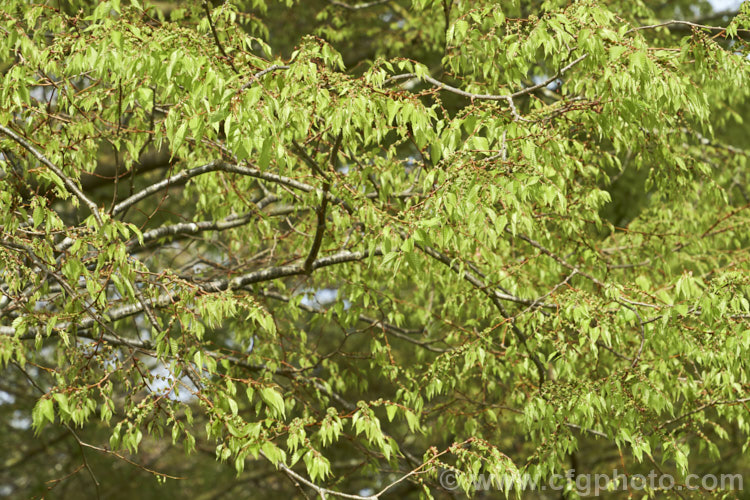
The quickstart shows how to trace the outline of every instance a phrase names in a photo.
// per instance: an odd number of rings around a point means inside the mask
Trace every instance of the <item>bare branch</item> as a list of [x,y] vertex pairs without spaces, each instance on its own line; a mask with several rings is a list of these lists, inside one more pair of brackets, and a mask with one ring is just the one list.
[[299,190],[306,192],[311,192],[317,190],[313,186],[297,181],[293,179],[261,171],[257,169],[230,164],[219,160],[217,160],[201,166],[182,171],[170,177],[145,188],[119,203],[113,209],[113,214],[119,213],[143,199],[163,189],[173,185],[179,185],[187,182],[190,178],[207,173],[219,171],[244,175],[284,185]]
[[[258,215],[254,212],[250,212],[245,214],[229,216],[221,220],[211,220],[181,223],[161,227],[150,230],[143,233],[143,246],[138,240],[134,239],[129,242],[129,246],[137,248],[145,247],[147,243],[169,236],[190,235],[208,231],[221,231],[226,230],[244,225],[255,219]],[[259,201],[256,205],[257,210],[261,210],[272,203],[278,200],[277,196],[270,195]],[[284,207],[279,210],[274,210],[267,215],[286,215],[295,211],[305,209],[293,207]]]
[[[205,291],[210,292],[222,291],[228,289],[237,289],[252,284],[284,277],[306,274],[304,266],[300,265],[288,265],[265,269],[253,272],[228,280],[216,280],[203,284],[202,287]],[[322,268],[342,263],[361,261],[370,255],[368,251],[358,252],[350,252],[344,251],[333,255],[317,259],[311,264],[311,270]],[[383,255],[379,248],[373,252],[373,255]]]

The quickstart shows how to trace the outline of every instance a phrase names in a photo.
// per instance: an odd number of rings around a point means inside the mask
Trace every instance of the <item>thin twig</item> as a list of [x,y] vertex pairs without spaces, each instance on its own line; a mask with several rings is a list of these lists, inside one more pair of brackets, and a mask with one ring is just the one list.
[[656,429],[657,430],[661,429],[667,426],[685,418],[693,414],[698,413],[708,408],[723,405],[728,405],[730,406],[738,404],[742,404],[750,402],[750,398],[743,398],[735,400],[715,401],[711,402],[703,405],[690,411],[680,415],[659,425]]
[[622,302],[618,301],[619,304],[627,309],[631,310],[636,316],[639,322],[640,334],[641,339],[639,348],[631,363],[631,369],[636,367],[640,359],[645,343],[645,329],[644,322],[641,316],[635,307],[632,307]]
[[[72,436],[73,436],[77,443],[81,452],[82,460],[83,465],[87,471],[94,485],[97,500],[101,498],[99,488],[100,484],[95,475],[86,458],[83,448],[84,443],[73,429],[66,423],[61,421],[62,424]],[[43,390],[23,367],[14,361],[10,362],[25,376],[31,385],[44,395],[48,393]]]
[[204,1],[203,6],[207,16],[208,22],[214,38],[216,44],[219,50],[223,56],[227,61],[232,69],[236,74],[240,74],[238,70],[235,66],[232,59],[228,55],[225,51],[221,43],[216,30],[212,19],[211,12],[209,6],[208,1]]
[[[388,485],[378,492],[372,495],[366,496],[345,493],[332,490],[319,486],[308,480],[285,465],[279,462],[277,465],[284,473],[311,488],[319,495],[321,499],[325,499],[327,495],[354,500],[377,500],[386,492],[396,485],[414,475],[430,472],[433,469],[425,470],[421,470],[428,464],[424,464],[413,470]],[[268,459],[265,455],[261,453],[264,457]]]
[[[415,246],[431,257],[441,262],[474,286],[478,290],[485,294],[500,312],[503,317],[509,320],[512,329],[517,339],[525,349],[529,357],[536,367],[539,379],[539,387],[542,387],[546,378],[544,365],[536,354],[529,346],[527,336],[519,329],[515,323],[515,319],[510,316],[504,306],[499,296],[500,292],[491,287],[489,287],[481,280],[469,272],[461,270],[461,266],[454,262],[447,256],[430,246],[417,244]],[[407,237],[403,233],[402,237]]]

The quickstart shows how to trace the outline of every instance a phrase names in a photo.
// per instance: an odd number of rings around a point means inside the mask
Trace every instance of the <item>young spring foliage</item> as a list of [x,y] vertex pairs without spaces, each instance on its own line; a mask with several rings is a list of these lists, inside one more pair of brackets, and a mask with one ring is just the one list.
[[[201,475],[227,469],[286,494],[348,495],[410,497],[443,495],[438,472],[451,469],[468,494],[478,473],[549,477],[575,467],[577,473],[664,470],[682,478],[691,473],[748,471],[750,344],[747,163],[750,7],[713,17],[707,5],[609,0],[517,2],[447,0],[190,2],[58,2],[49,5],[7,0],[0,10],[0,355],[3,426],[16,429],[4,444],[19,472],[0,472],[0,486],[25,497],[47,491],[46,480],[80,481],[79,490],[123,493],[131,489],[106,473],[119,461],[162,479],[181,476],[161,488],[211,492]],[[34,468],[34,460],[57,461],[62,455],[70,461],[47,477]],[[39,457],[32,438],[49,445]],[[180,446],[190,458],[168,454]]]

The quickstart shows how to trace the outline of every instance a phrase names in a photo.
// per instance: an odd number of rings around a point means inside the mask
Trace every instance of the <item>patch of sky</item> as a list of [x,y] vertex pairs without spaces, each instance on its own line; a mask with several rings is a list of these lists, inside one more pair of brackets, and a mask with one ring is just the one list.
[[197,392],[197,389],[191,380],[187,377],[181,377],[177,382],[175,376],[167,366],[163,363],[159,362],[154,368],[150,369],[150,373],[155,377],[149,385],[150,391],[155,394],[167,397],[168,399],[183,402],[194,400],[193,392]]
[[0,391],[0,404],[11,404],[15,402],[15,396],[9,393],[4,391]]
[[[299,294],[303,295],[300,304],[318,310],[320,310],[327,306],[331,305],[339,299],[338,294],[338,289],[328,288],[324,288],[314,291],[310,289],[300,291]],[[351,302],[343,298],[344,309],[349,309],[351,306]]]
[[26,430],[31,427],[32,421],[25,413],[20,410],[15,410],[12,415],[9,422],[10,427],[20,430]]
[[719,12],[728,11],[738,10],[743,0],[710,0],[710,2],[715,11]]

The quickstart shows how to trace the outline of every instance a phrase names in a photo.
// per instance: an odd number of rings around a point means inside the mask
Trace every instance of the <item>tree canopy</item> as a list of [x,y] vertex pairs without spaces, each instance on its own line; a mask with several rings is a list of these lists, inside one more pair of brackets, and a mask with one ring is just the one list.
[[[105,498],[224,497],[418,498],[501,493],[474,490],[478,473],[548,478],[553,474],[660,471],[683,482],[688,474],[750,473],[750,301],[748,154],[750,4],[717,13],[707,1],[570,0],[324,0],[172,2],[63,0],[39,3],[5,0],[0,9],[0,443],[0,495]],[[729,491],[646,490],[650,496],[735,495]],[[455,473],[456,485],[440,484],[443,471]],[[578,498],[573,484],[567,484],[564,498]]]

